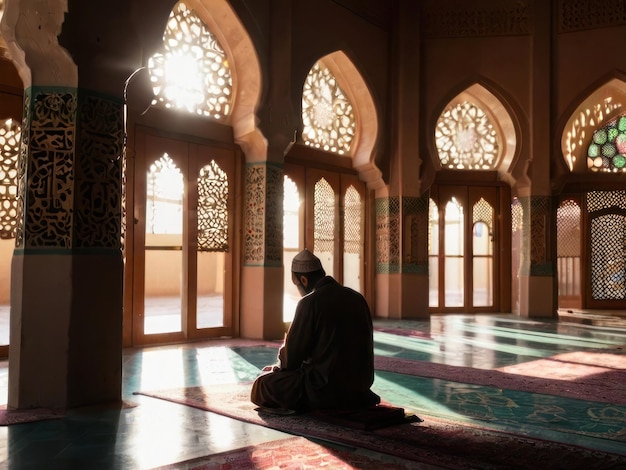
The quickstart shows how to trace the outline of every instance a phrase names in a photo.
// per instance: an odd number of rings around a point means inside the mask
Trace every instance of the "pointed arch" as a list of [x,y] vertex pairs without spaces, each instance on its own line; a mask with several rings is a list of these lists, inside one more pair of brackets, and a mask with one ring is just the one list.
[[232,110],[227,122],[232,126],[235,140],[243,148],[247,161],[265,160],[267,152],[267,141],[256,124],[257,120],[255,114],[261,93],[261,69],[259,60],[251,38],[233,9],[226,0],[185,0],[186,4],[193,9],[216,37],[225,51],[228,59],[233,82],[232,97]]
[[571,173],[582,173],[588,171],[587,156],[587,151],[595,130],[619,114],[624,112],[624,106],[626,102],[626,82],[617,78],[612,78],[596,89],[584,99],[580,103],[572,113],[564,126],[561,138],[561,149],[564,162]]
[[378,135],[379,124],[376,109],[372,95],[363,77],[349,57],[342,51],[336,51],[321,58],[320,62],[332,72],[352,106],[356,124],[353,141],[351,147],[352,165],[358,172],[361,179],[366,182],[370,189],[376,189],[383,186],[382,173],[376,166],[374,161],[375,145]]
[[[493,128],[494,160],[491,168],[497,171],[501,179],[512,170],[512,165],[517,149],[517,136],[516,127],[509,112],[500,99],[482,83],[474,83],[455,96],[443,109],[443,111],[436,119],[440,119],[446,111],[451,110],[466,103],[474,110],[479,110],[485,114],[485,118]],[[441,169],[441,162],[437,161],[434,166]],[[437,151],[437,143],[433,141],[433,148]],[[433,139],[435,139],[436,129],[433,133]]]

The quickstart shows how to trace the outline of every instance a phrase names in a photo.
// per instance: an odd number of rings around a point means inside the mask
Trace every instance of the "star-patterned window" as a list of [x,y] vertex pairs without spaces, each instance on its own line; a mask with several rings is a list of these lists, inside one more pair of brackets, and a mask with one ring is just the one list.
[[607,122],[603,127],[596,129],[592,136],[587,152],[587,165],[590,170],[596,172],[622,172],[626,171],[626,115],[621,115]]
[[193,10],[187,7],[184,2],[178,2],[169,16],[163,39],[164,49],[150,58],[148,67],[155,96],[153,104],[159,103],[167,108],[182,109],[192,113],[217,119],[222,119],[230,113],[232,98],[232,78],[226,55],[218,40]]
[[477,105],[467,101],[449,106],[438,119],[435,131],[435,141],[439,159],[443,168],[463,170],[491,170],[496,168],[499,156],[499,148],[497,132],[489,116]]
[[356,128],[355,118],[352,105],[338,83],[337,79],[330,70],[318,61],[310,71],[305,80],[302,96],[302,120],[303,126],[302,139],[306,145],[325,151],[343,155],[349,155]]

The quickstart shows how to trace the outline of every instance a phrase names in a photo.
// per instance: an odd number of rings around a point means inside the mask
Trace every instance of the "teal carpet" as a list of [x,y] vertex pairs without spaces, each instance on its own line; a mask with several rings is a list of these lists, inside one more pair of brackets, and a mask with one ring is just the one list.
[[[424,418],[429,416],[477,425],[497,431],[576,445],[595,450],[626,455],[626,405],[610,403],[607,399],[601,401],[571,398],[567,394],[575,396],[577,387],[623,396],[623,378],[626,371],[626,331],[615,328],[528,321],[503,317],[486,317],[467,323],[460,315],[457,322],[446,319],[446,331],[439,331],[436,319],[429,322],[402,322],[376,321],[375,352],[377,356],[415,361],[415,369],[410,374],[377,369],[373,390],[388,402],[405,408]],[[589,357],[592,361],[600,353],[603,360],[610,359],[610,369],[599,364],[568,364],[562,374],[602,370],[602,374],[578,376],[569,380],[560,379],[564,390],[543,390],[539,382],[530,383],[538,390],[522,391],[460,381],[420,376],[420,364],[432,374],[439,363],[448,375],[457,367],[460,379],[475,370],[480,371],[523,367],[528,373],[541,374],[547,359],[565,357]],[[275,362],[277,349],[273,347],[242,347],[232,349],[243,361],[239,363],[242,381],[252,380],[263,366]],[[517,382],[524,382],[524,375],[517,374]],[[609,377],[617,373],[614,383],[602,376]]]

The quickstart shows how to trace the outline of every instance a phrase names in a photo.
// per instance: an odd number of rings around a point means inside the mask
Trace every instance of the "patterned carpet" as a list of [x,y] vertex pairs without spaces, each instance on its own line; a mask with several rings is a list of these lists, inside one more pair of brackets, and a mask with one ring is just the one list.
[[249,400],[250,384],[234,384],[215,387],[191,387],[140,393],[149,396],[191,406],[296,435],[319,439],[391,455],[414,462],[448,468],[495,469],[577,468],[596,469],[626,468],[626,455],[597,451],[555,441],[529,438],[524,435],[498,431],[474,424],[462,423],[435,417],[423,417],[425,422],[397,425],[374,431],[359,431],[321,422],[308,414],[283,416],[258,412]]
[[390,456],[371,453],[357,449],[347,449],[334,445],[317,443],[303,437],[294,437],[286,439],[274,441],[196,459],[185,462],[164,466],[153,470],[259,470],[296,469],[316,469],[325,468],[333,470],[401,470],[405,469],[426,470],[438,468]]

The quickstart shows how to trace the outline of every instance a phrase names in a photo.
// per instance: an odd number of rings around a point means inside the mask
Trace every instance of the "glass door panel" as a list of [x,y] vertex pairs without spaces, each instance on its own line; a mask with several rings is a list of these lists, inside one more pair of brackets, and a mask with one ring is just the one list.
[[498,283],[498,262],[494,248],[497,238],[496,212],[497,206],[497,189],[490,187],[444,185],[432,187],[429,205],[429,279],[430,291],[429,306],[435,311],[449,312],[468,311],[492,311],[496,308]]
[[444,217],[445,222],[444,241],[444,252],[445,264],[444,268],[445,276],[443,289],[445,293],[444,300],[444,306],[449,307],[460,307],[464,306],[465,279],[464,272],[464,246],[465,242],[464,217],[464,212],[462,203],[453,195],[450,200],[446,202]]
[[238,166],[239,155],[232,150],[219,148],[138,132],[135,186],[135,219],[133,287],[133,343],[139,344],[231,335],[233,306],[232,293],[232,260],[233,218],[236,187],[233,183]]

